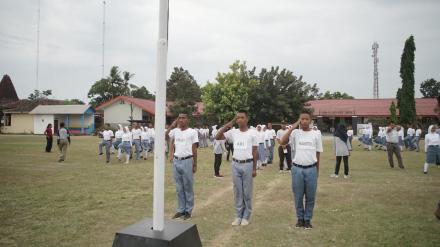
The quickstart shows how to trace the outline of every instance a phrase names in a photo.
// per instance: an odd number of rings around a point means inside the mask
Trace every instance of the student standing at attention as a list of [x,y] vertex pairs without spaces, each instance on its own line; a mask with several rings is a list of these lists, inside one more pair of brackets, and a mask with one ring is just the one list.
[[[317,187],[317,183],[320,161],[320,155],[323,151],[322,140],[318,134],[310,128],[311,117],[310,113],[304,112],[300,114],[300,119],[295,123],[292,126],[282,138],[281,143],[282,145],[286,145],[289,141],[295,145],[295,155],[293,160],[292,183],[292,188],[294,196],[294,202],[296,210],[297,220],[295,227],[298,228],[302,227],[306,229],[312,229],[311,219],[312,219],[315,202],[315,198]],[[300,129],[296,129],[298,125],[300,125]]]
[[[256,131],[248,128],[248,115],[246,111],[242,110],[237,113],[235,118],[223,126],[218,132],[216,136],[216,140],[221,140],[226,139],[229,143],[233,143],[234,147],[234,151],[232,159],[232,175],[234,191],[234,198],[236,214],[236,219],[232,222],[232,226],[245,226],[249,225],[252,209],[253,183],[253,178],[257,176],[257,150],[258,144]],[[237,129],[231,129],[236,122],[239,128]]]
[[186,114],[180,113],[177,120],[173,122],[173,123],[167,131],[165,135],[169,135],[171,141],[170,148],[170,160],[173,165],[173,175],[175,182],[178,205],[176,214],[173,217],[173,219],[182,218],[185,220],[191,219],[192,215],[192,211],[194,206],[193,175],[197,170],[197,144],[199,141],[197,131],[188,127],[188,115]]

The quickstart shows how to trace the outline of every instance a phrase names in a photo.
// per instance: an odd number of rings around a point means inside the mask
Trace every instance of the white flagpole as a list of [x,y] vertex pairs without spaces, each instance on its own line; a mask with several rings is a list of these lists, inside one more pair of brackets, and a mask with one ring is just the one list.
[[164,227],[164,186],[165,164],[165,139],[166,101],[166,77],[168,38],[168,16],[169,0],[159,0],[160,4],[159,11],[159,34],[157,46],[156,90],[155,115],[155,125],[156,133],[155,145],[156,149],[154,153],[154,183],[153,206],[153,231],[163,231]]

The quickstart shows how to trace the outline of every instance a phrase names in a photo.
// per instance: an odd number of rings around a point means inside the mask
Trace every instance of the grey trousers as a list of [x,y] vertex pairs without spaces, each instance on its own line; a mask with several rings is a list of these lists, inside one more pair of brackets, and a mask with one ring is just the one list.
[[173,175],[175,182],[177,198],[178,205],[177,206],[177,212],[182,213],[187,213],[191,214],[194,206],[194,202],[193,179],[193,157],[185,160],[181,160],[173,159]]
[[105,148],[106,152],[106,161],[109,162],[110,160],[110,155],[111,155],[110,151],[112,143],[109,139],[108,141],[104,141]]
[[59,160],[60,160],[64,161],[66,157],[68,145],[68,140],[64,139],[61,139],[59,142],[58,146],[60,151],[60,153]]
[[237,218],[249,220],[251,216],[252,210],[253,183],[252,170],[253,172],[253,163],[251,162],[242,164],[232,161],[232,175],[234,191],[234,197],[236,213]]
[[400,146],[396,143],[387,143],[387,147],[388,159],[390,167],[394,168],[393,154],[395,154],[397,158],[398,162],[400,168],[404,168],[402,160]]

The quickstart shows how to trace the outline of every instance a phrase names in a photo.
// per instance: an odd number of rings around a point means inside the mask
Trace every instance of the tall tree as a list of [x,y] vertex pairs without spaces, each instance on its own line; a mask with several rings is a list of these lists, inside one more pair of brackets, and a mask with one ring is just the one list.
[[224,123],[235,117],[235,112],[241,109],[249,110],[249,89],[257,85],[257,78],[255,75],[255,68],[248,70],[245,62],[236,61],[229,67],[230,71],[223,73],[218,73],[215,83],[208,82],[202,89],[202,99],[204,104],[205,114],[216,116],[217,123]]
[[436,81],[436,80],[432,78],[422,82],[420,86],[420,91],[425,98],[436,98],[440,96],[440,81]]
[[173,102],[170,106],[171,113],[176,116],[179,112],[183,112],[187,113],[191,116],[194,112],[196,108],[196,102],[200,102],[201,98],[201,89],[192,75],[186,70],[181,67],[175,67],[173,71],[170,76],[170,78],[167,82],[167,100]]
[[405,44],[401,59],[400,76],[402,80],[401,95],[400,105],[399,109],[400,113],[400,122],[406,124],[410,124],[414,122],[416,118],[415,97],[415,84],[414,75],[415,67],[414,63],[415,53],[416,48],[415,45],[414,38],[412,35],[406,40]]
[[124,70],[122,77],[120,72],[118,66],[113,66],[110,71],[110,75],[95,82],[90,89],[87,96],[91,99],[91,105],[95,107],[115,97],[124,95],[128,96],[130,93],[129,80],[135,75]]
[[395,104],[394,101],[393,101],[390,106],[389,111],[390,109],[390,120],[394,122],[395,123],[397,123],[397,109]]
[[277,67],[273,67],[269,69],[263,68],[257,76],[255,67],[248,70],[246,63],[241,63],[238,61],[230,66],[230,71],[226,73],[219,73],[216,79],[216,83],[208,83],[202,90],[202,98],[204,105],[206,114],[217,117],[217,123],[222,123],[231,119],[237,110],[241,109],[245,109],[249,111],[250,119],[250,124],[263,123],[270,121],[292,120],[292,116],[298,116],[300,111],[304,108],[304,103],[317,97],[319,91],[315,84],[311,85],[306,82],[302,81],[302,77],[297,77],[290,71],[286,69],[281,70]]

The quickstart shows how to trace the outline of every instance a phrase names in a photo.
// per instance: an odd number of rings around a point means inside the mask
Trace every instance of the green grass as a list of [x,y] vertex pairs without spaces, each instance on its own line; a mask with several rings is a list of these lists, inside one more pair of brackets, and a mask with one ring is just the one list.
[[[422,173],[424,153],[403,152],[405,170],[388,168],[385,152],[355,150],[350,158],[351,180],[328,178],[334,168],[334,158],[331,151],[330,141],[326,140],[321,166],[317,198],[313,222],[315,228],[311,231],[291,228],[296,221],[292,202],[291,179],[288,174],[278,174],[276,164],[259,173],[254,182],[254,209],[251,224],[247,227],[233,227],[229,225],[234,218],[232,187],[229,164],[224,161],[222,165],[222,173],[226,176],[224,180],[213,179],[213,156],[211,148],[199,150],[199,170],[195,177],[195,207],[192,221],[196,223],[204,246],[409,246],[437,246],[440,242],[440,221],[436,220],[433,213],[440,198],[440,169],[431,166],[428,176]],[[1,135],[0,140],[0,246],[111,246],[116,231],[145,217],[152,217],[152,207],[153,166],[151,157],[147,162],[132,162],[129,166],[119,164],[113,155],[111,166],[104,165],[104,157],[97,155],[97,137],[74,137],[68,151],[66,162],[62,164],[57,163],[57,150],[51,154],[44,153],[44,136],[21,136]],[[171,165],[167,163],[165,197],[167,219],[174,214],[176,202],[174,185],[171,175]]]

